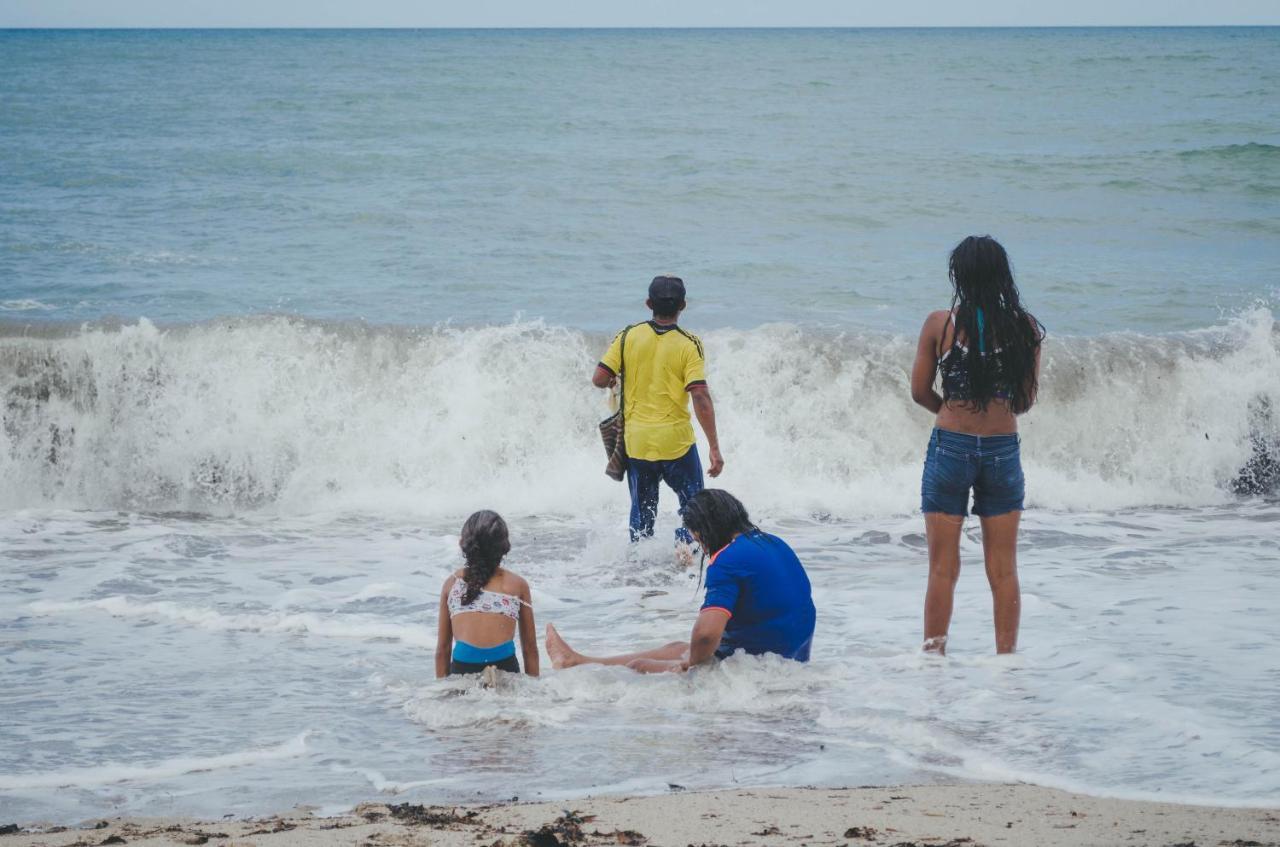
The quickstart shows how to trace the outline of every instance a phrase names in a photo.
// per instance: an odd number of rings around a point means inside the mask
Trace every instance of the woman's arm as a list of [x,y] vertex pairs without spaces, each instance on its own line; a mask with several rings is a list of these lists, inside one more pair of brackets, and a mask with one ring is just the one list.
[[717,608],[709,608],[701,611],[692,630],[688,655],[682,664],[684,670],[707,661],[712,658],[719,647],[724,631],[729,620],[729,615],[725,610]]
[[522,585],[518,595],[524,603],[521,607],[518,622],[518,630],[521,646],[524,670],[527,675],[534,677],[540,676],[540,660],[537,641],[535,618],[531,602],[530,590],[527,582]]
[[930,314],[924,323],[919,336],[916,355],[911,372],[911,395],[914,402],[935,414],[941,409],[944,400],[933,388],[937,370],[940,331],[949,316],[949,312],[939,311]]
[[[710,660],[718,649],[729,618],[728,611],[720,608],[701,610],[696,621],[687,647],[682,658],[657,658],[646,656],[638,658],[625,657],[627,667],[641,673],[685,672],[694,666]],[[682,642],[675,642],[657,652],[665,653],[672,648],[683,647]]]
[[445,582],[441,592],[439,607],[439,617],[437,643],[435,654],[435,664],[436,678],[440,679],[448,676],[450,668],[453,636],[447,598],[456,576],[450,576]]
[[[1041,343],[1036,346],[1035,350],[1033,368],[1029,393],[1027,411],[1033,406],[1038,398],[1039,379],[1041,360],[1041,354],[1043,347],[1043,337]],[[1034,318],[1030,318],[1034,327],[1038,332],[1038,327],[1035,323]]]

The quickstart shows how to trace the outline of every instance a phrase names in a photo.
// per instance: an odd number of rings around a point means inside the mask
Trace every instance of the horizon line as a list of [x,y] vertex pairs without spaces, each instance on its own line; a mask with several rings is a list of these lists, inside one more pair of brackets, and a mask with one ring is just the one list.
[[444,26],[422,25],[8,25],[0,24],[0,31],[206,31],[214,30],[237,31],[330,31],[353,30],[386,31],[681,31],[701,30],[706,31],[744,30],[767,31],[806,30],[968,30],[1013,29],[1055,30],[1076,29],[1183,29],[1280,28],[1280,22],[1270,23],[1195,23],[1161,24],[1126,23],[1091,24],[923,24],[901,25],[876,24],[862,25],[827,24],[819,25],[624,25],[602,26],[578,25],[454,25]]

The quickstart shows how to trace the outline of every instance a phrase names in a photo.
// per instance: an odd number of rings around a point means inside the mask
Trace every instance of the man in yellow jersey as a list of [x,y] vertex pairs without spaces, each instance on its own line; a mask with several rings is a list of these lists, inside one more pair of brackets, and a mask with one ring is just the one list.
[[[652,320],[630,326],[615,337],[591,378],[595,387],[608,388],[622,375],[624,442],[629,459],[627,473],[631,499],[630,528],[632,541],[653,535],[661,481],[676,492],[682,513],[689,498],[703,489],[703,472],[690,417],[689,400],[708,441],[710,456],[709,476],[718,477],[724,465],[718,443],[713,402],[706,383],[703,348],[699,339],[676,324],[686,304],[684,283],[680,278],[666,275],[653,278],[646,304],[653,314]],[[682,527],[676,534],[687,544],[693,540]]]

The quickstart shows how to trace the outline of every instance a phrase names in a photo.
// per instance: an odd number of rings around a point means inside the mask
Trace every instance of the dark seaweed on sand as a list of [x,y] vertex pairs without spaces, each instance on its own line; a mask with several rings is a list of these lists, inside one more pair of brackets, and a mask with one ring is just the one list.
[[456,809],[431,808],[418,804],[403,803],[405,804],[388,804],[387,808],[392,818],[407,824],[438,826],[458,826],[478,823],[478,812],[470,810],[461,813]]
[[581,825],[594,820],[594,816],[583,816],[576,811],[567,811],[552,823],[544,825],[537,830],[526,830],[523,836],[524,843],[530,847],[565,847],[585,842],[586,836]]
[[875,828],[867,826],[851,827],[846,830],[844,834],[844,838],[854,838],[868,840],[874,840],[877,836],[878,832]]

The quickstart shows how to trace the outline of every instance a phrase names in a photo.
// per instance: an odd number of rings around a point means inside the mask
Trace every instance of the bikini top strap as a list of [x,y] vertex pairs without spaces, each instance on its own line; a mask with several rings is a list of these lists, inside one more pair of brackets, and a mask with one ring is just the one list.
[[950,311],[948,321],[952,330],[952,342],[949,346],[941,343],[945,340],[945,325],[943,335],[939,342],[940,350],[937,359],[939,364],[945,361],[950,355],[953,349],[957,346],[958,338],[958,334],[956,322],[956,312],[954,309]]
[[[515,595],[481,588],[480,594],[490,594],[510,598],[518,602],[526,605],[530,605]],[[466,586],[465,580],[461,578],[457,578],[454,585],[451,589],[451,593],[465,594]]]

